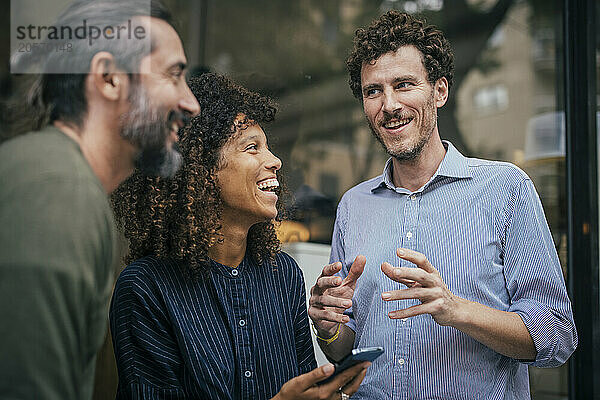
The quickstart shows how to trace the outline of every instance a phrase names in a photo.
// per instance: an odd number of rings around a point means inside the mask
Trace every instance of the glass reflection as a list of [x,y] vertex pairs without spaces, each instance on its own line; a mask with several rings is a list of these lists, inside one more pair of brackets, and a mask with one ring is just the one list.
[[[566,266],[565,146],[562,90],[562,3],[555,0],[452,0],[340,0],[258,1],[172,0],[172,7],[178,11],[191,65],[227,74],[245,86],[277,98],[280,106],[277,122],[268,128],[275,152],[283,158],[289,187],[296,197],[288,206],[290,217],[279,229],[280,238],[288,243],[286,248],[301,264],[326,263],[336,204],[343,193],[358,182],[380,174],[387,156],[371,136],[361,108],[349,90],[344,63],[355,27],[365,25],[383,12],[393,9],[420,14],[443,30],[454,47],[456,63],[455,82],[449,101],[439,112],[440,136],[453,142],[465,155],[514,162],[530,175],[540,195],[564,271]],[[567,367],[545,370],[531,369],[531,390],[533,399],[554,399],[567,397]],[[307,283],[313,281],[310,271],[305,271]]]

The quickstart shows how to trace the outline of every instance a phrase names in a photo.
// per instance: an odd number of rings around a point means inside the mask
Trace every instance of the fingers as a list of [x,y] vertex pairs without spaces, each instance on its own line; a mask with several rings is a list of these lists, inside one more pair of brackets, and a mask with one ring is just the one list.
[[384,261],[381,266],[382,272],[392,280],[405,284],[412,287],[416,284],[427,287],[435,286],[438,278],[438,274],[429,273],[422,269],[405,267],[396,268]]
[[382,293],[382,299],[385,301],[389,301],[411,299],[417,299],[423,302],[430,301],[443,296],[443,292],[442,288],[438,287],[428,288],[418,287],[406,289],[399,290],[395,290]]
[[403,284],[408,287],[421,287],[421,286],[418,282],[412,281],[414,280],[400,278],[399,280],[398,278],[398,282]]
[[319,295],[329,288],[337,287],[342,283],[342,278],[333,275],[340,271],[342,266],[341,262],[336,262],[325,266],[317,280],[316,284],[311,288],[311,295]]
[[310,318],[323,329],[322,322],[326,321],[336,323],[345,323],[349,322],[349,317],[343,313],[343,309],[341,311],[328,308],[326,309],[321,309],[317,307],[310,307],[308,311]]
[[434,301],[413,306],[400,310],[392,311],[388,313],[389,318],[394,319],[400,319],[413,317],[418,315],[429,314],[434,315],[441,311],[443,307],[443,300],[438,299]]
[[404,259],[414,264],[427,272],[432,273],[437,271],[429,262],[425,256],[421,253],[411,250],[403,248],[396,249],[396,253],[399,258]]
[[314,296],[309,299],[309,305],[321,307],[334,307],[339,309],[338,312],[344,312],[348,308],[352,306],[352,302],[351,298],[348,298],[341,294],[340,297],[333,295],[328,294],[324,294],[320,296]]
[[357,280],[361,275],[364,270],[366,263],[366,257],[362,255],[358,255],[352,264],[348,274],[344,280],[342,284],[345,285],[355,285]]
[[339,286],[342,282],[342,278],[338,276],[322,276],[317,279],[316,286],[320,288],[322,290]]
[[[351,395],[355,393],[363,379],[367,368],[372,364],[369,362],[362,362],[344,371],[339,374],[329,382],[318,387],[324,390],[333,393],[340,388],[344,388],[344,393]],[[346,387],[344,386],[351,382],[351,384]]]
[[354,291],[351,287],[346,286],[336,285],[336,282],[340,282],[341,278],[337,277],[333,277],[339,280],[331,278],[319,278],[316,284],[311,291],[310,305],[331,306],[346,308],[350,307]]
[[328,377],[333,374],[334,370],[333,364],[329,363],[317,368],[316,368],[309,372],[301,375],[289,381],[288,383],[292,383],[296,389],[300,392],[307,390],[316,384],[320,381]]
[[321,276],[331,276],[335,274],[341,270],[342,266],[341,262],[334,262],[336,263],[329,264],[324,267],[322,271]]
[[343,392],[350,396],[351,396],[357,392],[366,374],[367,370],[367,368],[365,368],[349,382],[344,386],[341,388]]
[[342,281],[341,277],[332,275],[341,270],[342,265],[339,261],[325,266],[315,285],[311,290],[311,295],[309,299],[309,307],[308,312],[309,316],[319,331],[331,333],[332,330],[337,328],[337,324],[342,323],[348,323],[349,317],[343,313],[348,308],[352,306],[352,300],[353,292],[352,288],[341,285]]
[[386,276],[395,281],[399,281],[401,278],[396,276],[396,268],[387,262],[383,262],[381,265],[381,270]]
[[334,368],[332,364],[326,364],[309,372],[292,379],[284,384],[277,397],[284,398],[304,398],[309,399],[313,398],[317,399],[330,398],[342,387],[345,394],[352,395],[357,391],[365,375],[367,367],[372,364],[369,362],[363,362],[352,367],[341,373],[326,384],[318,385],[319,382],[330,376],[334,372]]

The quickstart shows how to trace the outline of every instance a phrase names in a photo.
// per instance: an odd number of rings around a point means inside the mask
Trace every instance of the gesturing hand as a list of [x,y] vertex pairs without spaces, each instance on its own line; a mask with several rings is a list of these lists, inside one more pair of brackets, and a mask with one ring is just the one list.
[[353,395],[358,389],[365,375],[370,362],[363,362],[342,372],[326,384],[318,385],[318,383],[332,374],[334,369],[333,365],[329,364],[322,366],[288,381],[282,387],[280,391],[272,400],[317,399],[339,400],[341,396],[338,390],[342,391],[349,396]]
[[320,334],[329,337],[334,335],[339,323],[343,323],[348,322],[349,318],[343,314],[346,309],[352,306],[352,298],[357,285],[357,281],[363,272],[366,261],[365,256],[359,255],[355,259],[351,266],[349,273],[343,280],[339,277],[333,275],[341,270],[342,264],[338,262],[331,264],[325,266],[315,285],[311,290],[308,313]]
[[390,312],[389,317],[393,319],[406,318],[429,313],[439,325],[451,325],[457,317],[460,306],[464,300],[454,295],[447,287],[436,268],[432,266],[424,255],[415,251],[399,248],[396,252],[398,257],[414,263],[418,268],[409,268],[405,267],[395,268],[385,261],[380,268],[386,276],[395,281],[405,284],[409,288],[382,293],[382,299],[386,301],[409,299],[418,299],[422,304]]

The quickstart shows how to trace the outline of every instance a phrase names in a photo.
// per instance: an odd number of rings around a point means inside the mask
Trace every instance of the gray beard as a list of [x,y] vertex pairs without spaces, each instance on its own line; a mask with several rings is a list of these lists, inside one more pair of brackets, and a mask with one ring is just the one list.
[[170,149],[166,144],[170,131],[170,126],[175,117],[184,118],[180,115],[176,115],[173,111],[167,118],[161,108],[154,107],[150,104],[150,100],[140,83],[134,83],[130,97],[131,108],[128,112],[122,115],[121,136],[136,146],[139,150],[134,160],[134,166],[145,175],[169,178],[174,176],[183,163],[183,157],[178,150],[175,142]]
[[183,158],[178,149],[177,143],[174,143],[171,149],[168,149],[165,145],[161,148],[144,148],[138,152],[134,161],[135,167],[146,176],[157,176],[165,178],[172,178],[179,170],[183,163]]

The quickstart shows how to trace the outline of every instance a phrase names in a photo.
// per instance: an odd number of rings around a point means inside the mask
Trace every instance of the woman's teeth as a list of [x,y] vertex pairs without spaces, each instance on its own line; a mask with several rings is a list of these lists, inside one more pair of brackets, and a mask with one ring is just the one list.
[[263,191],[273,191],[279,188],[279,183],[277,179],[273,178],[258,182],[257,184],[258,188]]

